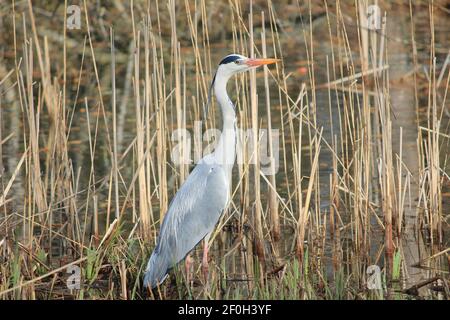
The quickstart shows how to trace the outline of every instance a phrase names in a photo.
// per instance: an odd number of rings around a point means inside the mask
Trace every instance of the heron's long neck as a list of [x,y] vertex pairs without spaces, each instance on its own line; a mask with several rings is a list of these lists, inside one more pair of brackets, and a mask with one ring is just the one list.
[[228,79],[227,77],[220,77],[219,74],[216,78],[214,85],[214,92],[219,104],[221,108],[222,118],[223,121],[222,132],[214,153],[216,160],[224,167],[229,179],[230,179],[233,166],[235,161],[236,137],[236,116],[233,104],[229,98],[226,91],[226,86]]

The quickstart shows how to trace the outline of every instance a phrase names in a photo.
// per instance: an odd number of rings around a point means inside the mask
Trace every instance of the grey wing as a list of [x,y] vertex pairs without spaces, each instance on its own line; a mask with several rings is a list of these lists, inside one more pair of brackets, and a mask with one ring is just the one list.
[[211,233],[219,220],[228,200],[228,182],[223,168],[218,165],[201,162],[194,169],[176,194],[171,203],[162,223],[157,245],[148,263],[144,281],[144,285],[153,287],[164,280],[169,269],[184,258],[207,234]]

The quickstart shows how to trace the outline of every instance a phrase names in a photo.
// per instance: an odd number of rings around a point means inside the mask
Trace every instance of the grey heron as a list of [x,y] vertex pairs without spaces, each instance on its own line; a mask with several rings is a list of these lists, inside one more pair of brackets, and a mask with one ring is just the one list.
[[233,75],[264,65],[275,63],[279,59],[253,59],[237,54],[230,54],[220,62],[212,82],[211,87],[221,108],[221,112],[223,121],[222,132],[215,149],[213,153],[207,155],[200,160],[175,195],[171,202],[168,210],[163,219],[155,248],[148,262],[144,278],[144,287],[152,289],[165,280],[170,270],[184,258],[188,259],[188,255],[204,238],[205,239],[202,262],[203,271],[208,269],[208,241],[210,236],[221,216],[230,198],[232,169],[235,161],[236,145],[236,117],[235,108],[228,95],[226,89],[227,82]]

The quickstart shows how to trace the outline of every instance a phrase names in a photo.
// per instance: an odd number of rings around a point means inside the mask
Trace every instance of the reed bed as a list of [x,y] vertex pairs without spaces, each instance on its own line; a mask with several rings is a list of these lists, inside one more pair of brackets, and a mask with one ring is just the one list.
[[[101,6],[84,0],[78,3],[81,12],[80,29],[67,27],[74,17],[66,9],[73,3],[14,1],[0,3],[0,23],[6,32],[0,35],[0,167],[1,171],[0,222],[0,299],[411,299],[449,299],[449,179],[450,121],[448,90],[450,79],[447,2],[375,1],[381,7],[379,28],[369,29],[368,1],[341,2],[259,1],[112,1]],[[143,272],[171,199],[201,156],[210,152],[220,128],[220,113],[214,100],[206,113],[210,84],[219,58],[233,52],[252,57],[274,57],[282,60],[280,64],[236,77],[227,87],[236,105],[240,132],[238,154],[233,176],[232,198],[213,236],[208,280],[201,277],[199,252],[195,251],[191,282],[187,282],[184,268],[176,268],[157,292],[146,292],[142,287]]]

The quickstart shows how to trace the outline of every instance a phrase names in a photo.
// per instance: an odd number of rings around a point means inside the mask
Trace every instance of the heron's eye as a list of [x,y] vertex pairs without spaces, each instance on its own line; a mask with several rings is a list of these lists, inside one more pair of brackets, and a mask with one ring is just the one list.
[[241,60],[235,60],[234,63],[238,65],[241,64]]

